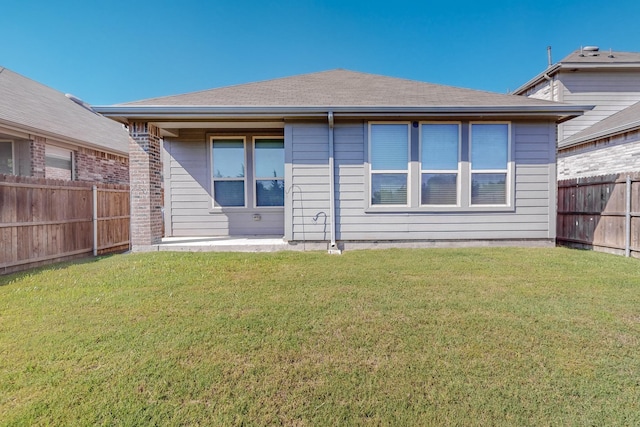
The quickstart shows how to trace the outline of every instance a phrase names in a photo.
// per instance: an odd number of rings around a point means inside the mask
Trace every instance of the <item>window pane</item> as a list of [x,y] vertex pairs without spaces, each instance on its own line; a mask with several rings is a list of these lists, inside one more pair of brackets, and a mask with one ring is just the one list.
[[504,124],[472,124],[472,156],[471,161],[473,170],[502,169],[507,169],[508,153],[508,125]]
[[241,207],[245,205],[244,181],[214,181],[214,198],[217,206],[221,206],[232,207],[237,206]]
[[372,174],[371,178],[372,182],[372,204],[376,205],[381,204],[406,205],[407,201],[407,174]]
[[245,176],[245,167],[244,144],[242,140],[213,140],[213,176],[216,178],[236,178]]
[[506,173],[488,174],[474,174],[472,176],[472,188],[471,203],[484,205],[488,204],[497,205],[503,205],[507,203],[506,196]]
[[0,143],[0,174],[12,174],[13,172],[12,144],[13,143],[4,141]]
[[256,183],[256,196],[257,206],[284,206],[284,180],[258,180]]
[[407,170],[408,166],[408,126],[405,124],[373,124],[371,127],[371,170]]
[[273,177],[284,177],[284,140],[256,140],[255,145],[255,161],[256,177],[260,178]]
[[422,174],[421,193],[421,203],[427,205],[453,205],[457,204],[457,174]]
[[459,136],[459,125],[455,124],[422,124],[422,157],[421,161],[423,170],[458,170]]
[[46,178],[54,179],[73,180],[73,165],[72,160],[73,152],[70,150],[53,146],[45,146],[45,174]]

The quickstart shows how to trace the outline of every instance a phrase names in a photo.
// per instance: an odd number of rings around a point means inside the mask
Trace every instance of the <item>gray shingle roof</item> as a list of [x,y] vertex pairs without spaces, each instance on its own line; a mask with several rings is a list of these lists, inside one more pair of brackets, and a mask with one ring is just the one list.
[[96,113],[90,111],[67,98],[64,94],[5,68],[0,67],[0,125],[9,126],[20,129],[28,133],[40,134],[45,136],[96,149],[102,149],[119,154],[128,155],[128,135],[126,130],[119,124]]
[[571,146],[591,141],[624,132],[636,129],[640,129],[640,101],[596,123],[589,127],[578,132],[560,143],[560,148]]
[[632,52],[611,51],[607,50],[594,52],[586,51],[578,49],[559,61],[560,64],[564,64],[575,63],[584,64],[588,63],[593,64],[631,64],[636,63],[640,65],[640,53]]
[[123,104],[123,106],[293,106],[458,106],[546,106],[559,104],[541,100],[529,99],[517,96],[439,85],[404,79],[337,69],[328,71],[300,75],[259,82],[237,85],[178,95],[147,99]]
[[560,61],[554,64],[519,87],[513,93],[519,95],[525,94],[527,90],[539,83],[544,79],[545,74],[550,76],[556,74],[561,70],[581,68],[640,68],[640,53],[635,52],[605,51],[600,51],[594,52],[578,49],[568,55]]

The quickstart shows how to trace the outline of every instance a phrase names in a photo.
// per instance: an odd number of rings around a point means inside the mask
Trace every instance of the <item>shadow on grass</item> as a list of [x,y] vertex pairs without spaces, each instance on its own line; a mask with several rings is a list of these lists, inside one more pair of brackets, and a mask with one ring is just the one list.
[[72,260],[67,260],[53,263],[31,268],[21,271],[4,274],[0,273],[0,286],[4,286],[22,278],[37,275],[41,273],[50,271],[61,270],[73,265],[79,265],[93,263],[119,255],[126,253],[125,251],[120,253],[116,253],[101,255],[96,257],[90,256],[80,258]]

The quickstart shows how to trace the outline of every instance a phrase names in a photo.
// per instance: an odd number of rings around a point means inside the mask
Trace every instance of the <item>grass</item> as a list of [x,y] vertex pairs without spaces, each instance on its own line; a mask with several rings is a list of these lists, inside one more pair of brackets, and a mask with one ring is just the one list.
[[233,254],[169,253],[122,255],[0,278],[0,425],[467,425],[640,425],[640,261],[598,253],[555,249],[435,249],[419,250],[352,251],[336,257],[320,253]]

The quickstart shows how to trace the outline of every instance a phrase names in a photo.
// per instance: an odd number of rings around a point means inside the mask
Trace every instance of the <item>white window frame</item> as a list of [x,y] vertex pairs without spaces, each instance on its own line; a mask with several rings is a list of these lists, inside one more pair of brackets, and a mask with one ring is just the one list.
[[[469,170],[468,184],[469,186],[469,197],[468,201],[469,207],[473,208],[500,207],[498,208],[511,207],[513,203],[512,185],[513,168],[512,145],[512,126],[510,121],[469,121],[468,142]],[[505,169],[483,169],[475,171],[473,167],[472,149],[473,139],[473,125],[488,125],[495,124],[507,125],[507,164]],[[490,174],[505,173],[505,204],[472,204],[472,196],[473,174],[480,174]]]
[[[283,151],[284,149],[284,136],[265,136],[252,136],[252,156],[253,160],[252,165],[253,207],[258,209],[275,210],[284,210],[284,201],[282,206],[258,206],[257,201],[257,181],[262,180],[266,180],[267,178],[258,177],[256,171],[256,141],[268,139],[269,140],[282,140],[283,144]],[[285,178],[284,176],[280,177],[269,177],[269,179],[281,180],[284,182]],[[283,170],[285,166],[283,163]],[[246,193],[246,187],[245,190]]]
[[11,145],[11,166],[12,172],[11,170],[11,175],[16,175],[16,165],[15,146],[15,142],[12,140],[4,139],[0,139],[1,144],[2,143],[10,143]]
[[[419,206],[431,208],[461,208],[462,172],[462,122],[458,121],[418,121],[419,133],[419,173],[418,182],[420,190],[419,195]],[[457,169],[453,170],[437,170],[423,169],[422,164],[423,139],[422,130],[422,125],[439,125],[442,124],[454,124],[458,126],[458,148]],[[456,173],[456,204],[422,204],[422,175],[426,173],[429,174],[447,174]]]
[[[411,130],[412,122],[408,121],[370,121],[368,124],[368,155],[367,159],[368,163],[368,200],[367,205],[372,208],[376,209],[395,208],[409,208],[412,204],[411,195],[412,191],[411,154]],[[372,170],[372,164],[371,129],[373,125],[407,125],[407,139],[406,143],[407,153],[407,165],[405,170]],[[374,174],[401,174],[405,174],[407,178],[407,197],[406,204],[372,204],[373,189],[372,188],[373,182],[372,178]]]
[[[208,158],[211,166],[209,169],[210,175],[211,197],[212,208],[217,211],[231,209],[245,209],[248,207],[247,198],[247,175],[248,154],[246,136],[230,135],[210,135],[209,140],[208,149],[209,153]],[[214,174],[213,147],[215,140],[224,141],[235,140],[242,141],[243,145],[244,161],[245,169],[243,178],[215,178]],[[215,181],[242,181],[244,188],[244,202],[243,206],[223,206],[216,204],[215,197]]]

